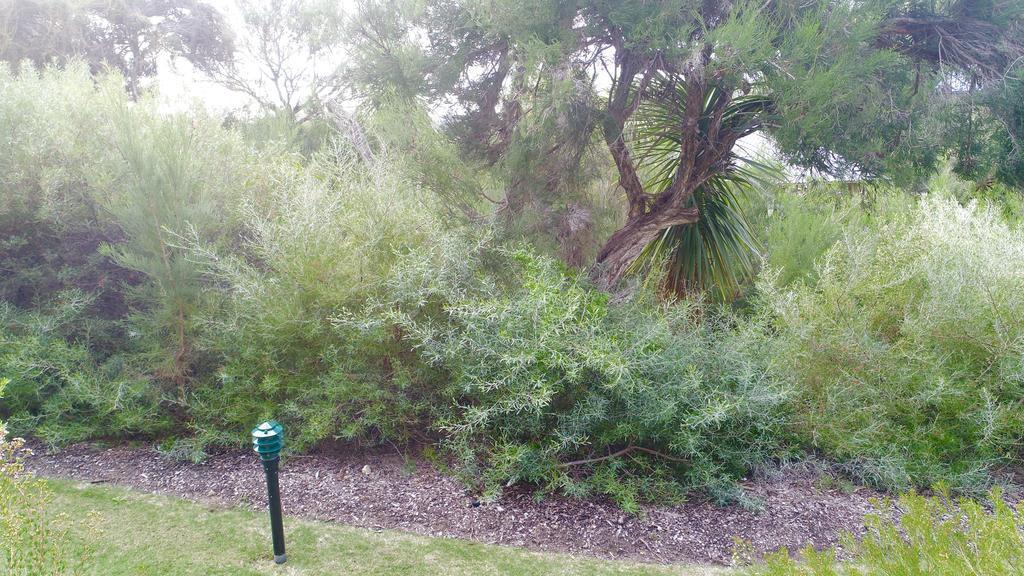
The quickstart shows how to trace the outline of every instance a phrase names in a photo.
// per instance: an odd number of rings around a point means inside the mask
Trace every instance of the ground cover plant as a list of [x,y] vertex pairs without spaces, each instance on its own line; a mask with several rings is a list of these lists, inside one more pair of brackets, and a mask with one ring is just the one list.
[[[10,436],[6,424],[0,420],[0,537],[0,570],[13,576],[34,576],[40,574],[76,574],[85,567],[90,559],[91,544],[87,544],[76,551],[71,550],[67,534],[73,529],[88,532],[93,529],[87,525],[87,515],[72,523],[64,514],[55,515],[50,505],[54,496],[45,481],[34,477],[25,470],[23,459],[30,454],[25,448],[24,439]],[[0,377],[0,399],[9,381]]]

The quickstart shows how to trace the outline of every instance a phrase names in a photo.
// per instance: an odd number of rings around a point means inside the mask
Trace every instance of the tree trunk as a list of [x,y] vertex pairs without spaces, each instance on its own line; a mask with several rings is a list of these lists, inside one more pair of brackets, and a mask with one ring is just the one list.
[[[752,119],[738,125],[732,117],[725,126],[726,112],[732,101],[734,88],[723,84],[722,73],[710,71],[712,44],[706,41],[686,62],[670,66],[659,52],[643,55],[633,51],[622,36],[612,39],[616,49],[616,76],[609,95],[607,113],[603,119],[604,139],[618,171],[620,185],[628,203],[627,223],[612,235],[602,247],[590,272],[590,277],[601,290],[612,291],[641,253],[669,227],[696,223],[701,215],[692,203],[694,192],[712,176],[728,168],[733,147],[738,139],[751,131]],[[674,146],[679,145],[671,179],[666,186],[653,190],[646,189],[626,138],[626,126],[645,98],[660,98],[673,112]],[[668,74],[667,82],[655,93],[648,91],[659,69]]]
[[669,211],[652,211],[634,218],[630,218],[624,226],[611,235],[599,252],[595,263],[590,272],[591,278],[600,289],[612,290],[619,282],[629,267],[637,258],[646,246],[658,238],[660,233],[671,226],[692,223],[698,220],[699,214],[696,207]]

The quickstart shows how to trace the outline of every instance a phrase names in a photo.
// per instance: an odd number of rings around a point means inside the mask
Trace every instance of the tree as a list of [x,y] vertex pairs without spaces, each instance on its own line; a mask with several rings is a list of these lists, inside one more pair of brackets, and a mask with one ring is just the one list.
[[[363,2],[357,24],[356,61],[389,71],[382,79],[401,95],[453,103],[446,127],[468,149],[500,166],[515,163],[530,170],[505,170],[505,174],[571,174],[596,133],[616,166],[618,186],[625,201],[625,221],[599,249],[590,274],[599,286],[612,290],[644,251],[668,230],[697,223],[702,217],[697,194],[737,167],[736,144],[742,137],[761,130],[773,139],[789,162],[832,174],[903,175],[929,167],[951,146],[920,130],[930,97],[943,90],[963,93],[969,85],[989,88],[1019,60],[1021,20],[1019,1],[958,0],[950,3],[910,3],[882,0],[855,3],[838,0],[743,2],[676,0],[661,2],[590,0],[561,1],[435,0],[418,9],[393,2]],[[668,93],[677,95],[675,125],[654,149],[673,158],[670,172],[652,178],[653,161],[636,144],[637,111]],[[516,206],[521,196],[555,191],[551,179],[522,183],[509,176],[503,206]],[[732,111],[743,102],[760,102],[738,118]],[[371,80],[363,92],[371,97],[385,90]],[[419,74],[425,82],[408,82]]]
[[186,403],[199,357],[194,343],[196,314],[209,299],[209,292],[204,289],[204,266],[192,257],[191,243],[218,246],[227,237],[237,237],[235,214],[228,210],[229,202],[238,201],[240,191],[257,184],[245,180],[259,157],[230,131],[220,129],[221,119],[200,114],[161,114],[153,101],[134,103],[110,88],[103,90],[102,117],[110,123],[109,151],[94,169],[104,176],[95,180],[96,193],[118,230],[118,236],[100,250],[121,268],[133,271],[147,280],[125,290],[134,312],[125,320],[137,337],[136,343],[156,368],[155,377],[175,387],[178,404]]
[[[650,270],[657,266],[665,266],[664,290],[678,294],[712,291],[723,300],[730,300],[739,294],[744,283],[756,273],[759,247],[744,212],[744,201],[748,195],[781,179],[781,174],[773,167],[740,151],[738,146],[728,165],[694,190],[694,205],[701,216],[697,222],[665,228],[659,238],[649,244],[632,264],[631,270]],[[685,113],[685,94],[678,85],[669,85],[653,91],[653,95],[635,114],[632,142],[644,173],[649,174],[643,186],[656,193],[669,186],[678,167],[678,126]],[[740,133],[752,133],[759,129],[762,115],[772,107],[771,99],[754,95],[735,99],[723,112],[723,125]],[[703,102],[702,125],[723,94],[713,93]]]
[[264,112],[284,114],[291,119],[304,119],[323,111],[322,107],[336,98],[341,92],[342,84],[337,73],[340,55],[342,16],[337,2],[322,0],[242,0],[239,4],[243,25],[238,41],[239,58],[217,62],[203,69],[217,82],[252,99]]
[[0,0],[0,59],[16,66],[26,59],[39,67],[49,64],[62,65],[72,58],[83,58],[96,74],[106,65],[119,70],[124,77],[128,92],[136,99],[141,94],[143,80],[156,74],[160,56],[186,59],[198,68],[205,69],[230,59],[233,51],[231,38],[221,14],[210,5],[200,0]]

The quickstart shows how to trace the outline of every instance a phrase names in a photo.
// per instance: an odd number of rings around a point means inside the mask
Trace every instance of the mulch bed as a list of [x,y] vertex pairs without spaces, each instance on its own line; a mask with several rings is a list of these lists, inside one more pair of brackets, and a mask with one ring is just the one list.
[[[758,554],[784,547],[794,550],[809,544],[818,547],[833,545],[843,531],[861,533],[863,516],[874,508],[868,499],[878,494],[860,487],[850,492],[819,488],[817,474],[807,467],[791,467],[743,484],[748,493],[764,505],[758,512],[735,506],[718,506],[696,498],[677,506],[646,506],[639,516],[625,514],[611,502],[549,497],[537,503],[528,488],[511,488],[495,503],[481,504],[473,492],[423,461],[407,461],[399,455],[337,451],[282,459],[281,472],[282,497],[286,514],[376,529],[393,529],[435,537],[448,537],[541,550],[656,563],[729,564],[733,558],[735,538],[745,539]],[[266,504],[262,467],[253,452],[237,450],[213,455],[200,465],[166,458],[151,447],[105,447],[80,443],[52,454],[38,448],[27,460],[28,469],[41,476],[113,484],[200,501],[261,508]]]

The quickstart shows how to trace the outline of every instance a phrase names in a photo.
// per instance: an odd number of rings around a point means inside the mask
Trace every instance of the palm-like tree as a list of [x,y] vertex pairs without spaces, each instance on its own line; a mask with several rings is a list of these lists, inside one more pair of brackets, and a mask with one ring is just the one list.
[[[737,147],[708,179],[694,191],[692,202],[701,215],[696,223],[670,226],[653,242],[648,245],[629,269],[635,273],[650,273],[659,265],[665,265],[665,290],[679,294],[711,291],[724,301],[735,297],[744,281],[755,272],[758,252],[757,240],[744,213],[743,205],[751,193],[779,177],[779,169],[744,155]],[[646,178],[645,188],[655,194],[669,186],[679,164],[680,126],[684,116],[686,97],[684,84],[663,76],[650,89],[649,96],[636,114],[631,130],[631,138],[641,172]],[[731,97],[722,115],[721,130],[731,130],[743,137],[760,129],[772,105],[770,98],[758,95]],[[706,136],[719,100],[727,96],[720,88],[708,89],[699,123],[699,132],[704,141],[714,141]]]

